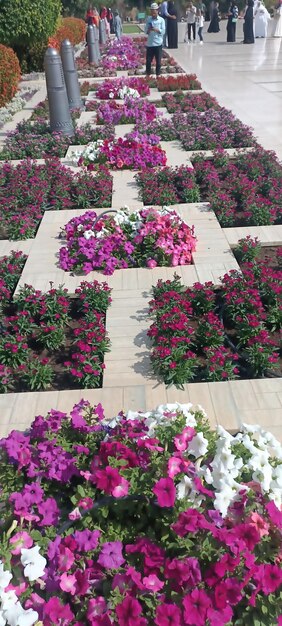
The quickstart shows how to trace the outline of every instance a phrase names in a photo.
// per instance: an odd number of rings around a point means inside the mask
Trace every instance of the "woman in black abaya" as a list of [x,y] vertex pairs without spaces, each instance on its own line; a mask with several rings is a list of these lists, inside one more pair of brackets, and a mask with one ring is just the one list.
[[214,7],[212,11],[211,19],[209,27],[207,32],[210,33],[216,33],[220,31],[219,22],[219,14],[218,9],[219,5],[218,2],[215,2]]
[[255,43],[253,26],[253,20],[254,16],[253,13],[254,1],[252,0],[248,0],[248,5],[245,13],[243,31],[244,29],[244,38],[243,43],[246,44],[253,44]]
[[168,48],[173,49],[178,48],[178,32],[177,13],[175,5],[173,0],[168,1],[167,10],[168,14],[167,21],[167,32]]

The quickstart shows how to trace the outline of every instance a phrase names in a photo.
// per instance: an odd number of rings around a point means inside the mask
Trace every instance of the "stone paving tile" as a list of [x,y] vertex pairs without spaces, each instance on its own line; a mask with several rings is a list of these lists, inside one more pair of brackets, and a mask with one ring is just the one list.
[[8,255],[13,251],[21,251],[25,254],[28,255],[30,251],[34,241],[33,239],[28,239],[20,241],[0,240],[0,257],[7,255]]
[[127,133],[130,133],[134,131],[135,125],[133,124],[120,124],[115,126],[115,134],[116,138],[124,138]]
[[240,411],[236,403],[229,384],[229,382],[218,382],[208,383],[215,414],[216,414],[219,423],[224,424],[225,428],[232,430],[240,427],[241,422]]
[[262,246],[277,245],[282,245],[282,225],[271,225],[267,226],[252,226],[232,228],[226,228],[222,229],[231,247],[235,247],[240,239],[250,236],[253,238],[257,237],[259,240]]
[[128,170],[118,171],[113,172],[113,186],[112,207],[121,207],[125,205],[125,204],[130,206],[133,205],[137,208],[143,207],[142,201],[138,197],[138,188],[135,180],[135,176],[136,172]]
[[162,149],[165,150],[167,157],[167,166],[172,167],[177,167],[183,165],[183,164],[191,167],[191,163],[179,141],[175,140],[176,141],[161,141],[160,144]]
[[5,124],[0,130],[0,146],[4,144],[8,133],[15,130],[18,123],[22,121],[27,120],[31,117],[34,107],[40,102],[46,98],[46,87],[44,83],[37,91],[32,98],[28,101],[23,109],[14,114],[13,119]]

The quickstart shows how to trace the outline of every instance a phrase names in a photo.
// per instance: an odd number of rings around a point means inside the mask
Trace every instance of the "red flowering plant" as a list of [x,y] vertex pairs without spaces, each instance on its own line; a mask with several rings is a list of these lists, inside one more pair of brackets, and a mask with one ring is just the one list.
[[127,134],[124,138],[120,138],[113,140],[98,141],[90,143],[83,152],[74,153],[73,157],[75,164],[86,167],[88,171],[93,171],[97,168],[97,164],[104,164],[111,169],[131,169],[135,170],[150,167],[162,166],[166,165],[166,153],[159,145],[160,138],[156,135],[143,135],[136,130]]
[[96,213],[90,211],[79,217],[74,218],[65,226],[64,233],[66,240],[66,245],[59,250],[60,265],[64,270],[87,273],[94,270],[101,270],[106,274],[112,274],[115,269],[124,269],[130,267],[147,267],[152,269],[157,266],[173,266],[181,264],[190,264],[192,260],[192,253],[196,247],[196,239],[194,235],[194,229],[185,224],[176,212],[166,207],[160,210],[148,208],[133,212],[129,211],[128,207],[124,207],[112,216],[105,215],[99,219]]
[[71,169],[61,164],[59,160],[49,158],[45,163],[39,164],[28,159],[15,166],[10,163],[4,163],[0,168],[0,236],[4,239],[24,239],[34,237],[45,211],[46,210],[87,209],[91,207],[110,207],[112,198],[112,176],[106,167],[100,166],[93,175],[85,171],[74,174]]
[[179,203],[192,203],[200,200],[199,188],[196,182],[193,168],[184,165],[176,168],[166,167],[156,170],[144,168],[135,176],[139,187],[139,195],[145,205],[153,204],[158,206],[178,204]]
[[174,384],[181,388],[185,383],[193,381],[217,381],[238,378],[254,378],[265,376],[282,375],[282,361],[280,357],[280,336],[282,324],[281,295],[282,273],[269,268],[263,263],[256,262],[243,265],[243,274],[233,271],[222,278],[222,289],[215,289],[211,283],[197,283],[191,288],[185,289],[177,276],[173,281],[159,281],[153,289],[154,299],[150,304],[150,313],[154,320],[148,332],[153,347],[151,359],[154,371],[167,385]]
[[208,200],[216,214],[222,226],[262,225],[281,224],[281,218],[282,168],[275,154],[257,146],[251,153],[251,159],[249,153],[238,154],[235,158],[231,158],[222,150],[215,151],[213,160],[208,160],[202,155],[192,156],[196,179],[201,191],[202,200]]
[[37,416],[26,433],[13,431],[0,442],[1,493],[0,564],[1,579],[0,618],[9,626],[16,623],[33,625],[39,621],[45,626],[56,624],[100,626],[226,626],[258,623],[262,626],[276,626],[279,622],[281,602],[282,448],[273,435],[254,425],[246,425],[233,437],[219,425],[216,432],[211,431],[203,409],[177,403],[159,406],[155,411],[119,413],[114,419],[105,419],[101,404],[93,408],[82,399],[69,414],[51,409],[46,419]]
[[185,93],[181,90],[171,93],[170,92],[162,94],[162,99],[166,107],[170,113],[194,111],[204,112],[210,109],[220,110],[221,108],[216,99],[208,93],[203,91],[202,93],[196,94],[189,93]]
[[20,251],[12,251],[9,255],[0,258],[0,309],[2,313],[3,306],[7,305],[12,297],[14,291],[16,287],[26,261],[27,256]]
[[221,107],[219,111],[212,109],[207,110],[204,116],[199,116],[198,111],[192,110],[185,114],[181,112],[174,113],[173,121],[181,142],[185,150],[214,150],[220,148],[239,148],[255,146],[256,142],[253,136],[251,129],[245,125],[229,111]]
[[[201,84],[198,80],[195,74],[183,74],[178,77],[168,76],[170,77],[160,76],[157,79],[157,87],[160,92],[166,91],[164,92],[183,90],[201,90]],[[152,86],[156,86],[153,83]]]
[[104,354],[109,348],[109,341],[105,327],[105,314],[111,300],[108,286],[95,281],[89,284],[82,284],[76,291],[76,298],[72,300],[64,288],[50,289],[45,295],[28,285],[21,289],[13,301],[6,298],[2,304],[2,314],[0,344],[0,371],[3,375],[0,381],[0,392],[48,389],[59,389],[81,387],[95,387],[101,385],[104,363]]

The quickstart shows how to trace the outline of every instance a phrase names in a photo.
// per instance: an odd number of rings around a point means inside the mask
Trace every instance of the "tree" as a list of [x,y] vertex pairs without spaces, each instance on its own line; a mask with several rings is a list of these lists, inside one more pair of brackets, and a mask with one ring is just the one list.
[[53,35],[56,29],[56,25],[61,12],[61,4],[60,0],[1,0],[0,21],[0,39],[1,43],[11,46],[17,51],[41,42],[47,41],[48,37]]

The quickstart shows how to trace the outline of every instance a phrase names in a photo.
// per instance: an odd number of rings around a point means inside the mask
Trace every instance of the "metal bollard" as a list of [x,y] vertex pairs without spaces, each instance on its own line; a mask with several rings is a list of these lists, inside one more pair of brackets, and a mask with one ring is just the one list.
[[103,44],[106,44],[107,40],[107,35],[105,19],[103,19],[102,22],[103,22],[102,26],[103,38]]
[[99,41],[102,45],[106,43],[106,32],[105,21],[104,19],[100,19],[99,24]]
[[94,39],[96,52],[97,62],[99,63],[101,57],[99,43],[99,30],[95,25],[94,28]]
[[44,65],[49,107],[50,126],[52,132],[55,131],[60,132],[65,135],[72,136],[74,135],[74,129],[70,113],[66,88],[62,66],[61,57],[55,48],[48,48],[44,57]]
[[95,41],[94,36],[94,29],[93,25],[88,25],[87,32],[87,42],[88,56],[88,60],[89,64],[97,64],[98,62],[96,51]]
[[71,43],[67,38],[61,43],[61,54],[62,64],[68,99],[69,105],[70,110],[78,109],[81,110],[84,108],[80,92],[80,88],[78,80],[77,70],[75,64],[73,47]]

